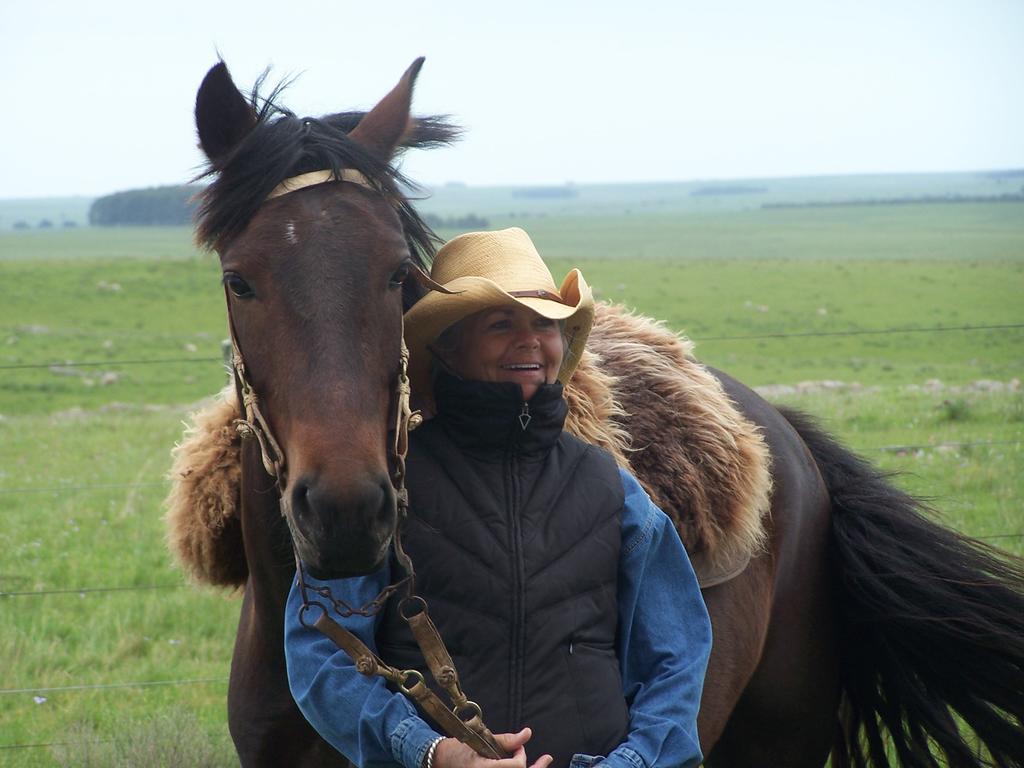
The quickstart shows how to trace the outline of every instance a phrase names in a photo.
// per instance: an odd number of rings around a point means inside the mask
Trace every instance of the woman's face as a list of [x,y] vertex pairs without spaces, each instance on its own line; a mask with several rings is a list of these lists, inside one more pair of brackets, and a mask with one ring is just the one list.
[[521,385],[524,401],[530,400],[541,384],[555,382],[564,353],[561,329],[557,321],[548,319],[521,305],[487,309],[466,318],[459,324],[455,349],[444,358],[458,375],[465,379],[493,382],[514,382]]

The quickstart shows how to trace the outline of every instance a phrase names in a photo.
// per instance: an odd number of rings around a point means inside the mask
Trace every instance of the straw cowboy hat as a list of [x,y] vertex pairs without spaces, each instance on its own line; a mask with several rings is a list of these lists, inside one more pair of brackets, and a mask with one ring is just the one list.
[[578,269],[571,270],[558,288],[527,233],[518,227],[499,231],[467,233],[454,238],[441,248],[434,259],[430,277],[452,293],[432,292],[416,303],[405,315],[405,339],[410,352],[409,373],[413,392],[423,394],[432,391],[431,372],[433,356],[429,348],[447,328],[467,317],[488,308],[519,304],[547,318],[564,322],[565,352],[557,378],[562,384],[569,380],[577,366],[593,323],[594,303],[592,291]]

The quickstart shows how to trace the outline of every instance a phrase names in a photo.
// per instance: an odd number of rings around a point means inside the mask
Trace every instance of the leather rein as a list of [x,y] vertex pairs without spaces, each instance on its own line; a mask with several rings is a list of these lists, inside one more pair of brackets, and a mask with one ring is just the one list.
[[[429,615],[426,601],[415,593],[415,573],[412,562],[401,543],[401,527],[408,514],[409,504],[405,480],[408,433],[422,423],[422,416],[410,408],[411,389],[407,372],[409,353],[405,343],[403,322],[400,363],[395,390],[395,420],[390,451],[394,470],[391,476],[398,512],[392,544],[395,557],[406,575],[388,586],[366,605],[355,607],[333,596],[328,586],[314,586],[307,583],[302,563],[293,541],[298,586],[302,597],[299,619],[304,626],[314,628],[329,638],[352,658],[358,671],[365,676],[381,676],[421,707],[446,734],[468,745],[482,756],[498,760],[507,756],[483,721],[481,708],[463,693],[454,663]],[[416,669],[397,669],[387,664],[350,631],[331,618],[328,605],[341,617],[377,615],[391,597],[402,593],[397,610],[408,625],[423,655],[432,678],[451,700],[450,707],[427,685],[423,675]],[[290,503],[285,492],[286,478],[285,456],[274,436],[247,371],[237,339],[231,309],[231,301],[224,286],[232,351],[232,369],[245,415],[234,422],[240,434],[255,438],[259,443],[264,470],[276,481],[282,515],[288,516]],[[327,169],[286,179],[268,195],[267,200],[313,185],[330,182],[350,182],[380,193],[360,172],[346,168],[337,174]],[[414,268],[413,277],[430,289],[452,293],[430,279],[422,270]],[[320,609],[319,615],[311,622],[308,613],[314,608]]]

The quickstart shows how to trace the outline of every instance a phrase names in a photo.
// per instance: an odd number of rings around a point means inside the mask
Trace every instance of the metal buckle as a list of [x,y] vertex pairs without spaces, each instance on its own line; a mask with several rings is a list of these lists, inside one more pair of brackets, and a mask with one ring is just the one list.
[[[424,677],[420,672],[414,669],[401,670],[402,682],[398,683],[398,688],[403,694],[410,695],[413,687],[424,683]],[[407,685],[410,679],[414,680],[413,685]]]

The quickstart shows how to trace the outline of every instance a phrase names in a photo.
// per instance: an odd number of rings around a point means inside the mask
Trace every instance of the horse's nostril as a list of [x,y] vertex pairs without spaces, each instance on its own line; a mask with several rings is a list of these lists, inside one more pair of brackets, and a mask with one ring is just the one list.
[[304,478],[300,478],[296,483],[292,491],[292,507],[296,515],[305,516],[311,511],[312,505],[312,500],[310,499],[311,487],[310,482]]
[[324,551],[346,552],[345,558],[351,557],[354,549],[378,551],[382,542],[389,538],[395,526],[396,498],[394,489],[387,475],[383,473],[375,474],[352,480],[344,486],[332,484],[326,476],[313,473],[305,473],[297,477],[290,491],[292,533],[315,548]]

